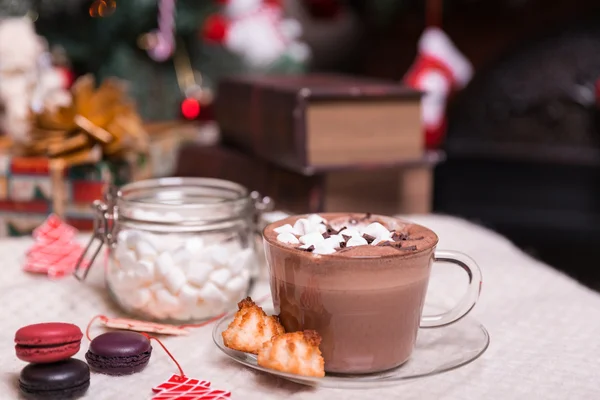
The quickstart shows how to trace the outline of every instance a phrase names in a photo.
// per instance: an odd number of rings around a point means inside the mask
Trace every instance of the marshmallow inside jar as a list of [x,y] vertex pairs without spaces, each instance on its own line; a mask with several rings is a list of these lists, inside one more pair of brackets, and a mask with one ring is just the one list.
[[258,270],[254,236],[255,201],[244,187],[229,181],[204,178],[162,178],[136,182],[123,186],[117,194],[114,210],[114,227],[108,239],[107,265],[105,277],[111,297],[131,316],[139,319],[173,323],[186,323],[204,320],[234,309],[239,299],[248,295]]

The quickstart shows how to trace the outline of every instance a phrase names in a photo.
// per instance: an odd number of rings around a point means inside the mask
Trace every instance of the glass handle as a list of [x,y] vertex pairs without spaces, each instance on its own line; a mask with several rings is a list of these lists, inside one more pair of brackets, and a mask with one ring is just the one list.
[[482,275],[480,269],[475,261],[471,258],[463,253],[452,251],[447,251],[436,251],[434,255],[434,262],[454,264],[463,269],[468,275],[468,286],[466,292],[456,306],[446,312],[439,314],[426,316],[422,316],[420,326],[422,328],[430,328],[446,326],[459,320],[468,314],[473,308],[478,300],[481,291],[482,279]]

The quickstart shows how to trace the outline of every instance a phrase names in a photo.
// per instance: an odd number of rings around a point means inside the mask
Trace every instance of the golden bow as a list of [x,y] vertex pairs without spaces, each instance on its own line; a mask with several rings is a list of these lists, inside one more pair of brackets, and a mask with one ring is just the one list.
[[72,85],[72,102],[70,106],[57,108],[53,110],[47,109],[34,116],[33,125],[30,135],[31,141],[18,145],[23,154],[33,156],[46,156],[52,158],[66,158],[85,159],[85,155],[101,149],[101,156],[109,158],[121,158],[133,153],[145,153],[148,149],[148,137],[134,103],[127,96],[124,83],[116,79],[107,79],[96,89],[94,78],[90,75],[84,75]]

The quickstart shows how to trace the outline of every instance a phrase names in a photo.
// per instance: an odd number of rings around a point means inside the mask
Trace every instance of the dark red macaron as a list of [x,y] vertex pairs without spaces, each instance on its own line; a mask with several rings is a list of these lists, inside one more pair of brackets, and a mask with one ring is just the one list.
[[142,371],[148,363],[152,352],[152,347],[149,339],[145,336],[139,333],[130,331],[112,331],[100,335],[92,340],[85,357],[91,369],[97,372],[109,375],[127,375]]
[[24,361],[34,363],[50,363],[68,359],[77,353],[80,348],[81,340],[83,336],[82,332],[78,326],[68,323],[51,322],[30,325],[20,328],[15,334],[15,348],[17,357]]

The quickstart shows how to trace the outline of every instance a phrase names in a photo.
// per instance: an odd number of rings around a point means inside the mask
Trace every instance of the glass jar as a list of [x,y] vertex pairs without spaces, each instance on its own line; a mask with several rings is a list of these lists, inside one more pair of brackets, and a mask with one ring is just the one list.
[[260,199],[258,195],[235,183],[223,180],[203,178],[162,178],[136,182],[122,187],[117,193],[107,196],[106,202],[96,202],[97,218],[95,233],[87,250],[91,249],[95,239],[99,241],[95,256],[103,244],[107,245],[105,271],[105,280],[110,294],[123,309],[134,317],[149,320],[178,323],[207,319],[230,310],[247,295],[258,270],[254,238],[257,214],[269,206],[269,198]]

